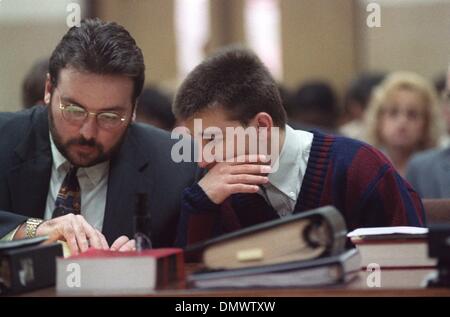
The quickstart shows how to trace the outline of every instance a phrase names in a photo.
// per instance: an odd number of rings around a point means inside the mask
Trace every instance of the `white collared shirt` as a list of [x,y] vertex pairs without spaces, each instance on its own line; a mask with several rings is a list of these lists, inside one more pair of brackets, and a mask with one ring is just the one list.
[[268,203],[277,211],[280,217],[282,217],[293,213],[301,187],[306,170],[313,140],[313,134],[309,132],[300,130],[295,130],[286,124],[285,129],[285,139],[278,160],[278,170],[268,175],[269,183],[264,185],[265,192],[261,189],[257,192],[263,196]]
[[[81,214],[90,225],[101,231],[103,226],[106,202],[109,167],[109,161],[86,168],[79,168],[77,173],[81,194]],[[64,156],[59,151],[55,145],[52,137],[50,134],[51,150],[53,161],[49,189],[47,197],[45,214],[44,219],[50,219],[54,210],[56,198],[66,175],[70,168],[70,164]]]

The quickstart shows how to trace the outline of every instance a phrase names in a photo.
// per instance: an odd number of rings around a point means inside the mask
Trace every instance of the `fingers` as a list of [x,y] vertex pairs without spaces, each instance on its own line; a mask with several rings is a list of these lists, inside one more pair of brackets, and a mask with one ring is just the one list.
[[108,250],[109,248],[108,242],[107,241],[105,237],[99,230],[95,229],[100,239],[103,251],[104,250]]
[[68,246],[71,254],[73,255],[77,255],[79,253],[79,249],[76,237],[75,232],[70,222],[67,222],[62,224],[61,233],[62,237],[64,238],[67,243]]
[[268,183],[269,181],[268,177],[264,176],[256,175],[242,174],[238,174],[240,175],[232,175],[228,176],[228,183],[231,184],[241,183],[250,185],[255,184],[255,185],[264,184]]
[[250,154],[248,155],[241,155],[227,159],[226,162],[229,162],[231,166],[232,165],[238,165],[244,163],[266,163],[266,164],[270,161],[270,157],[266,155],[256,154]]
[[84,226],[79,217],[82,217],[80,216],[73,216],[71,219],[72,229],[73,227],[73,232],[75,236],[78,247],[81,252],[85,252],[89,248],[89,244]]
[[[267,176],[271,171],[271,166],[260,162],[266,160],[268,156],[260,155],[243,155],[235,158],[231,161],[223,162],[216,164],[198,183],[210,200],[216,204],[220,204],[232,194],[237,193],[254,193],[258,191],[259,187],[254,185],[268,184],[269,180]],[[231,185],[237,185],[231,187]]]
[[267,165],[246,164],[242,164],[240,165],[234,165],[229,167],[230,169],[230,173],[233,174],[269,174],[271,171],[271,166]]
[[133,238],[132,240],[130,240],[120,247],[118,251],[123,252],[131,251],[135,251],[136,250],[136,246],[135,241]]
[[255,185],[237,184],[230,184],[228,188],[230,194],[243,193],[254,193],[258,192],[259,188],[259,186]]
[[[102,234],[88,223],[83,216],[79,215],[76,216],[76,221],[80,223],[82,226],[89,242],[90,247],[92,247],[98,249],[104,249],[104,242],[106,242],[106,240]],[[83,253],[86,250],[82,250]]]
[[113,244],[112,244],[110,249],[113,251],[117,251],[118,250],[129,241],[128,237],[124,236],[121,236],[115,240]]
[[48,226],[49,227],[50,237],[55,240],[62,239],[66,241],[71,253],[75,255],[81,252],[85,252],[91,247],[99,249],[108,249],[108,244],[103,234],[89,224],[82,215],[78,215],[69,214],[67,215],[52,219]]

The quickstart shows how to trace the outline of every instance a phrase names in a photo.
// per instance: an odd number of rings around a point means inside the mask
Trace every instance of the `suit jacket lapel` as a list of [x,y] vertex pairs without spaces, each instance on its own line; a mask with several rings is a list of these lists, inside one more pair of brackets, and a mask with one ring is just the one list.
[[43,218],[45,211],[46,201],[51,173],[51,168],[52,162],[49,138],[48,117],[47,109],[39,110],[38,108],[36,115],[33,119],[32,126],[28,135],[21,144],[19,144],[15,151],[18,158],[18,163],[11,170],[8,176],[8,182],[11,194],[11,205],[13,211],[32,217],[36,217]]
[[134,233],[134,217],[136,202],[136,194],[139,192],[150,192],[152,188],[152,182],[151,177],[144,177],[143,172],[148,166],[148,158],[141,153],[137,143],[137,139],[133,134],[133,128],[131,126],[118,154],[111,160],[104,220],[102,231],[110,244],[121,235],[126,235],[131,238]]

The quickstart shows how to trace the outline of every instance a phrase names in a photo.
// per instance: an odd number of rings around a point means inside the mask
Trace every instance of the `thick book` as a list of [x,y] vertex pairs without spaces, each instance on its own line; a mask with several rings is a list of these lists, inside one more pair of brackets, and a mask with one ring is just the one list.
[[362,261],[362,266],[366,267],[370,264],[376,264],[383,268],[431,268],[436,266],[436,259],[433,259],[428,256],[428,244],[427,239],[428,229],[419,227],[377,227],[375,228],[363,228],[355,230],[349,233],[348,236],[361,253]]
[[84,253],[66,258],[57,258],[57,273],[56,278],[57,292],[64,295],[117,294],[142,294],[149,293],[185,279],[183,250],[175,248],[145,250],[141,252],[125,252],[91,249]]
[[42,244],[48,237],[38,237],[40,238],[27,239],[3,242],[0,242],[0,295],[9,294],[16,294],[30,291],[55,285],[56,258],[63,255],[61,244],[53,243]]
[[361,260],[357,249],[351,249],[340,254],[307,261],[299,261],[229,270],[209,270],[197,272],[188,276],[188,282],[191,287],[198,288],[241,288],[270,287],[274,288],[285,287],[305,287],[326,286],[344,283],[354,278],[361,269]]
[[335,207],[327,206],[293,215],[256,225],[186,247],[186,254],[200,254],[200,259],[208,269],[229,269],[272,264],[302,260],[309,260],[329,255],[339,254],[344,250],[346,241],[346,226],[343,217]]

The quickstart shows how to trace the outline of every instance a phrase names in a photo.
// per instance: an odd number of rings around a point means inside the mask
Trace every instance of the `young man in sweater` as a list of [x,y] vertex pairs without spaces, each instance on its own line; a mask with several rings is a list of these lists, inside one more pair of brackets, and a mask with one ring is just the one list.
[[[425,216],[420,198],[407,182],[397,173],[386,157],[373,147],[352,139],[315,132],[295,130],[286,124],[286,116],[275,81],[256,55],[244,49],[232,48],[220,52],[207,59],[193,70],[184,81],[177,94],[174,104],[174,111],[177,118],[184,125],[203,148],[198,165],[208,171],[199,182],[184,191],[178,238],[179,245],[186,245],[223,233],[327,205],[334,205],[343,215],[349,228],[404,225],[421,226],[425,225]],[[245,153],[236,153],[236,149],[225,144],[230,138],[227,128],[254,128],[259,139],[263,138],[270,145],[267,157],[251,149],[246,139]],[[269,133],[260,134],[261,128]],[[270,165],[264,162],[270,158]]]

